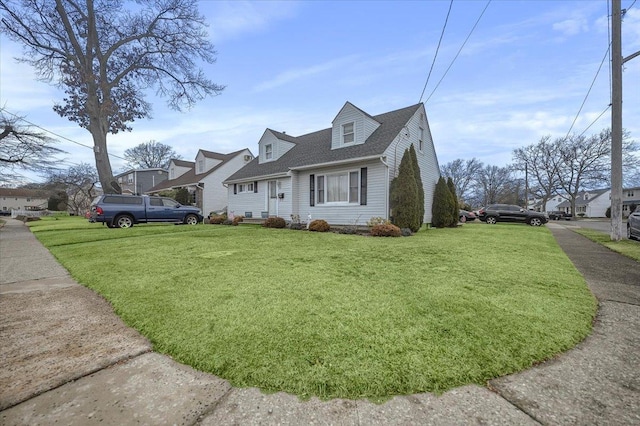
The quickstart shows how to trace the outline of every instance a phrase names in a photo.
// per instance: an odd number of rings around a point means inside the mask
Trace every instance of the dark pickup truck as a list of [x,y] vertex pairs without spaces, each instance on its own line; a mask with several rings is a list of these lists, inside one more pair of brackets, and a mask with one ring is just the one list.
[[182,223],[194,225],[202,222],[203,218],[200,209],[190,206],[184,206],[172,199],[163,197],[106,194],[98,197],[92,203],[89,220],[93,222],[101,222],[112,228],[128,228],[138,223],[161,222],[167,222]]

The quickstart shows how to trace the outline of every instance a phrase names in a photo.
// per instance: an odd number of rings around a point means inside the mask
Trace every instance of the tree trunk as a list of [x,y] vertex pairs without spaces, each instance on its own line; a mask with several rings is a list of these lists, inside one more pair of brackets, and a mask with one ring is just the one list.
[[94,143],[94,155],[99,179],[102,187],[103,193],[121,193],[121,188],[115,180],[113,176],[107,149],[107,125],[102,126],[99,119],[92,119],[90,121],[90,131],[92,135]]

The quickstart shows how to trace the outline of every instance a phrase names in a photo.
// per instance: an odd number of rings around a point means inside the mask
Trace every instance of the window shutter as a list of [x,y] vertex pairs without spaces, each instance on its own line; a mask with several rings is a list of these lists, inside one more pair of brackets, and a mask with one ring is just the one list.
[[234,194],[237,194],[237,184],[234,184]]
[[315,176],[316,175],[312,174],[310,176],[310,206],[314,206],[315,204]]
[[360,175],[360,205],[367,205],[367,168],[365,167],[361,168]]
[[258,193],[258,181],[254,181],[254,193]]

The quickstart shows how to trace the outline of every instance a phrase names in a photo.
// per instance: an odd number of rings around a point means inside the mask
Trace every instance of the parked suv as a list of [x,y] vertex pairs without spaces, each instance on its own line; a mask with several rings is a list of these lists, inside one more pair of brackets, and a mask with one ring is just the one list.
[[630,214],[627,221],[627,238],[640,240],[640,205],[636,207],[635,211]]
[[172,199],[164,197],[123,195],[115,194],[106,194],[98,197],[92,202],[90,221],[104,223],[113,228],[128,228],[138,223],[159,222],[169,222],[182,223],[194,225],[202,221],[203,217],[199,209],[191,206],[184,206]]
[[481,220],[489,224],[494,224],[498,222],[521,222],[526,223],[532,226],[539,226],[547,222],[548,222],[548,216],[544,213],[537,212],[530,210],[526,210],[517,205],[499,204],[493,204],[484,208],[479,211]]
[[553,211],[548,213],[548,218],[551,220],[558,220],[562,219],[567,220],[571,220],[572,216],[572,214],[571,213],[567,213],[563,211]]

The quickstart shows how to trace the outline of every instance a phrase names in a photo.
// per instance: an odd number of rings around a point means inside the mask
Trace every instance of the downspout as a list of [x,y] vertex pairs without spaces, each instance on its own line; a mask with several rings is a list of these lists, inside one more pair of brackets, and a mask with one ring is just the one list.
[[390,180],[389,166],[386,162],[384,157],[381,156],[380,159],[381,163],[385,166],[386,170],[386,175],[385,196],[385,220],[389,220],[389,193],[390,183],[389,178]]

